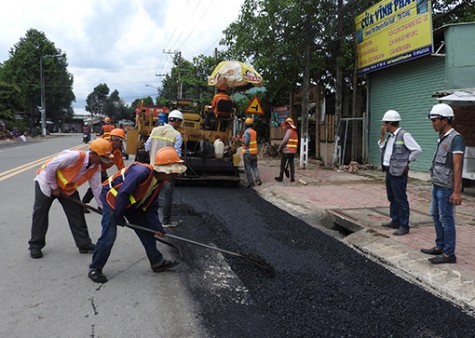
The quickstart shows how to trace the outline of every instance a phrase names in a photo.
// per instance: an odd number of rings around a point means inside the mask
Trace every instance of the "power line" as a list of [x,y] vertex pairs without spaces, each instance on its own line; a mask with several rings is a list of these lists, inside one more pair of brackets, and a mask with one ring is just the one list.
[[[195,8],[193,10],[190,14],[191,14],[189,18],[185,21],[187,23],[191,21],[191,18],[194,14],[199,6],[201,2],[201,0],[199,0],[196,4]],[[186,29],[183,29],[177,39],[175,40],[174,44],[172,44],[170,49],[177,49],[180,47],[176,48],[173,48],[173,46],[177,44],[183,34],[185,30]],[[182,25],[182,27],[188,27],[188,25]]]
[[213,3],[213,1],[211,1],[206,9],[202,14],[200,18],[196,23],[194,27],[192,29],[188,35],[177,48],[178,49],[182,48],[181,47],[188,39],[195,30],[198,25],[199,24],[200,24],[202,20],[205,15],[209,10],[211,6]]

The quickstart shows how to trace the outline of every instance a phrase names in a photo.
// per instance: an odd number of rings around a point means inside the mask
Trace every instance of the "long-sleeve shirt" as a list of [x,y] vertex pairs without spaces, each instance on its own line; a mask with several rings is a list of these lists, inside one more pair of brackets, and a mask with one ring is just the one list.
[[[410,133],[406,132],[403,137],[405,147],[411,152],[409,156],[409,162],[415,161],[421,154],[422,150],[418,143],[413,138]],[[387,140],[382,141],[378,140],[378,144],[381,150],[385,147],[386,141],[387,143],[383,159],[383,166],[390,166],[390,159],[392,155],[393,150],[393,146],[396,138],[397,133],[402,129],[398,128]]]
[[110,163],[101,163],[101,168],[102,172],[106,172],[106,170],[110,168],[115,165],[117,166],[118,171],[124,168],[125,166],[122,156],[122,153],[120,149],[116,148],[117,149],[113,149],[112,153],[114,156],[114,157]]
[[[181,151],[183,140],[181,134],[180,132],[175,139],[174,147],[177,152],[179,157],[181,157]],[[145,151],[149,152],[150,150],[151,137],[149,135],[149,137],[145,143],[144,145],[145,149]],[[165,126],[167,126],[171,128],[173,128],[173,126],[169,124],[165,124]]]
[[291,130],[290,128],[286,130],[284,137],[278,148],[278,152],[289,153],[291,153],[287,146],[288,143],[291,135]]
[[[36,176],[34,180],[37,181],[43,194],[49,197],[51,197],[52,190],[58,189],[57,180],[57,170],[74,165],[76,164],[79,159],[80,155],[79,151],[68,150],[64,150],[49,162],[47,166]],[[99,168],[88,181],[95,198],[99,206],[102,207],[102,204],[100,200],[101,184],[101,176]],[[86,152],[81,169],[80,170],[77,177],[83,175],[88,168],[98,166],[95,164],[89,164],[89,152]]]
[[[151,169],[139,164],[132,164],[127,169],[124,174],[125,179],[120,175],[113,180],[111,184],[114,186],[122,182],[123,182],[118,191],[115,202],[115,206],[114,212],[117,219],[122,219],[126,211],[126,208],[130,201],[129,197],[135,193],[139,185],[144,182],[148,178]],[[132,205],[129,210],[135,210],[138,212],[143,212],[151,224],[161,224],[159,220],[157,211],[159,204],[157,195],[145,212],[140,208],[148,203],[148,199],[153,198],[150,195],[144,203]],[[107,194],[110,189],[109,185],[104,185],[100,197],[103,203],[107,203],[106,198]]]

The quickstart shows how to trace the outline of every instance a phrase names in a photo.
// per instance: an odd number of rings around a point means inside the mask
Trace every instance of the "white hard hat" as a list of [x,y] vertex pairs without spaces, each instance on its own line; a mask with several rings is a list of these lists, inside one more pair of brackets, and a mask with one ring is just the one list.
[[428,119],[439,118],[454,118],[454,114],[453,110],[450,105],[443,103],[439,103],[441,104],[435,104],[432,108],[428,116]]
[[401,121],[401,119],[400,115],[397,111],[393,110],[388,110],[384,115],[382,119],[383,122],[390,122]]
[[168,116],[168,119],[173,118],[183,120],[184,118],[183,119],[183,115],[180,111],[176,110],[174,110],[170,112]]

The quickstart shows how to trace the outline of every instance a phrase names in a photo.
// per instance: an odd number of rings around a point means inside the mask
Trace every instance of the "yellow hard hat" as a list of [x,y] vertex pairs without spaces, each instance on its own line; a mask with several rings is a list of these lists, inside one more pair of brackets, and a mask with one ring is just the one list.
[[253,124],[253,122],[252,118],[246,118],[245,120],[245,124]]

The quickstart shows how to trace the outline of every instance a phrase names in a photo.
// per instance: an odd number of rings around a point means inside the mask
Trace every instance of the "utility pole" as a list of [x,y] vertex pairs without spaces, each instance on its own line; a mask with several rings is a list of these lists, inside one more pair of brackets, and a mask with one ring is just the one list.
[[[218,51],[216,47],[215,48],[214,52],[215,62],[215,68],[218,64]],[[216,95],[218,91],[218,86],[215,86],[214,90],[214,94]]]
[[46,114],[45,93],[45,81],[43,69],[43,59],[48,57],[52,58],[63,57],[61,56],[63,55],[60,54],[56,55],[44,55],[40,56],[40,85],[41,89],[40,100],[41,107],[39,108],[41,115],[41,122],[42,136],[46,136]]
[[308,124],[309,100],[309,93],[310,71],[310,18],[307,14],[307,16],[304,28],[305,32],[304,61],[304,65],[303,82],[302,89],[303,93],[302,100],[302,120],[301,135],[300,156],[300,160],[299,167],[305,169],[308,165],[308,145],[309,141]]
[[178,61],[177,68],[178,72],[177,89],[177,98],[180,99],[182,98],[182,92],[183,88],[180,76],[181,60],[181,51],[176,51],[178,50],[172,51],[167,51],[163,50],[163,53],[168,54],[170,54],[178,57]]
[[339,144],[340,142],[339,131],[341,123],[342,109],[342,101],[343,77],[341,61],[342,55],[341,46],[341,42],[340,37],[342,36],[343,26],[342,19],[343,15],[341,11],[343,6],[343,0],[337,0],[337,37],[335,49],[336,53],[336,69],[335,74],[336,80],[335,87],[335,131],[333,148],[332,161],[333,165],[338,165],[342,164],[340,160],[342,157],[338,155],[341,148]]

